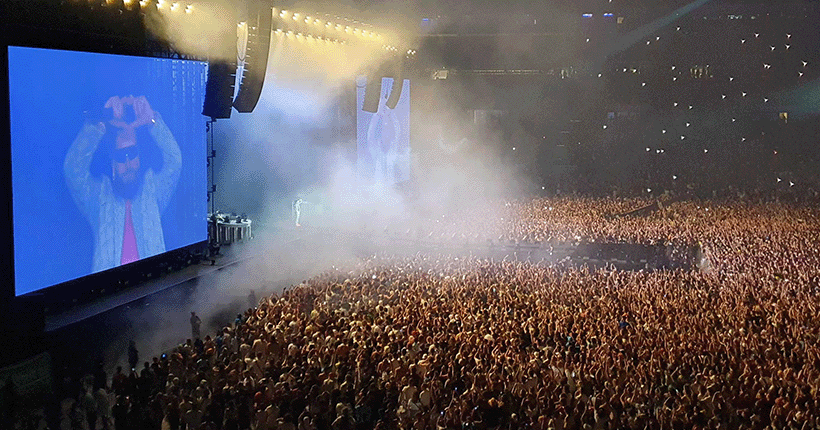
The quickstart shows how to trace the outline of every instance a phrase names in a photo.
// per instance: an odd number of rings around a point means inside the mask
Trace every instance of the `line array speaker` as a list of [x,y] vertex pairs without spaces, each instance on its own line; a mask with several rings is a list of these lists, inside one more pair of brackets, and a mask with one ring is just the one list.
[[238,94],[233,103],[238,112],[249,113],[255,109],[260,97],[266,73],[271,39],[272,9],[263,7],[252,16],[249,21],[247,46],[246,50],[244,70]]
[[225,119],[230,118],[231,114],[236,69],[236,65],[234,61],[217,60],[211,62],[209,66],[208,78],[206,84],[205,97],[202,114],[213,119]]

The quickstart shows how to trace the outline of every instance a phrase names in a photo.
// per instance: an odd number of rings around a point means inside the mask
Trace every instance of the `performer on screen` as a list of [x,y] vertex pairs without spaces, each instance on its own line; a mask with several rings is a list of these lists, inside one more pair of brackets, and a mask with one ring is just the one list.
[[[85,124],[69,149],[64,164],[64,173],[68,187],[76,204],[91,225],[94,232],[93,273],[165,252],[165,242],[161,222],[161,215],[167,206],[179,180],[182,158],[179,146],[159,114],[153,111],[146,97],[122,97],[113,96],[103,105],[113,113],[109,123]],[[107,128],[115,141],[109,151],[111,175],[94,176],[90,169],[94,155],[106,135]],[[137,130],[146,129],[162,152],[162,168],[157,170],[148,166],[139,155],[146,143],[139,140]],[[126,123],[125,110],[133,108],[134,120]]]
[[387,94],[380,98],[378,111],[371,117],[367,133],[367,147],[369,151],[373,168],[373,179],[378,183],[392,184],[398,181],[397,168],[396,164],[399,157],[399,139],[401,135],[401,125],[395,112],[386,105]]

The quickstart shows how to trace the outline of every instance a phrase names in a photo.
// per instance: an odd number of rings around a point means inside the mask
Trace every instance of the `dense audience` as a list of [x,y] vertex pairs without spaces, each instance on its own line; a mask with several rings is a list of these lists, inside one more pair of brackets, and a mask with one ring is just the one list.
[[642,216],[614,216],[651,203],[647,200],[562,198],[507,203],[491,218],[443,219],[429,237],[501,238],[505,240],[702,243],[710,262],[710,271],[639,271],[593,270],[564,263],[494,261],[459,255],[377,256],[326,271],[277,296],[265,297],[217,334],[189,341],[127,375],[118,370],[110,382],[103,372],[86,380],[82,396],[64,401],[65,428],[168,429],[551,429],[729,429],[820,428],[820,290],[820,226],[818,209],[769,203],[669,202]]

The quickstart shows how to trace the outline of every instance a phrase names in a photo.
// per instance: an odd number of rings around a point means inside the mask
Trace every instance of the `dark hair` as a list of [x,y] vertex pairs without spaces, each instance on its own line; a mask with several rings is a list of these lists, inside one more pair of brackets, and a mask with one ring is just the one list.
[[[92,175],[96,177],[111,176],[111,163],[113,159],[113,154],[116,148],[116,139],[119,128],[106,123],[105,127],[106,131],[99,143],[98,148],[92,158],[90,169]],[[161,170],[163,166],[163,161],[161,151],[150,134],[149,127],[144,127],[146,126],[135,129],[136,142],[140,155],[140,171],[143,172],[147,169],[150,168],[157,172]]]

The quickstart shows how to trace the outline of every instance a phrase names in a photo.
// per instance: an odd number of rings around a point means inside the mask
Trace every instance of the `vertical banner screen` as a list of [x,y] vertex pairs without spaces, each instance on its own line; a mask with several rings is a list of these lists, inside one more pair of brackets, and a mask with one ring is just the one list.
[[400,97],[394,110],[386,105],[393,85],[393,78],[382,78],[378,109],[376,114],[362,110],[364,102],[368,78],[360,77],[357,81],[357,168],[360,176],[365,180],[390,185],[410,180],[410,80],[404,80]]

